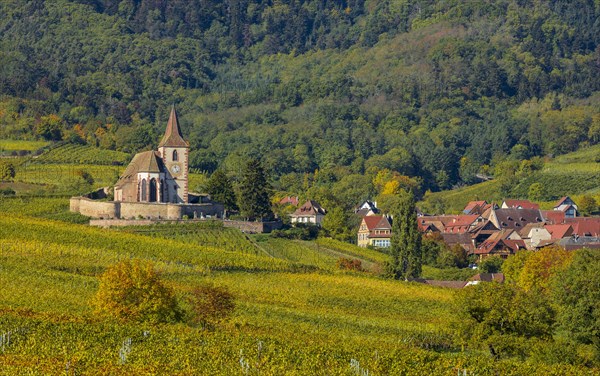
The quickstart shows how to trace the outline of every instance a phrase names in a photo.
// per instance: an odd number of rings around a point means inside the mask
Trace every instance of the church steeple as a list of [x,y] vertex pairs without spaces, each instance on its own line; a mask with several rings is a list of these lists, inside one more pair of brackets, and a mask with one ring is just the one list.
[[160,143],[159,142],[159,147],[188,147],[188,143],[183,139],[180,128],[178,120],[176,110],[173,104],[165,133]]

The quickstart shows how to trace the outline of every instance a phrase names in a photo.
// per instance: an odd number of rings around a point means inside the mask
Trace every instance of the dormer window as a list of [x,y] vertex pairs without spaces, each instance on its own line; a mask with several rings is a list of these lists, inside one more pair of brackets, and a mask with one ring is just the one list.
[[177,150],[174,150],[173,153],[172,160],[174,161],[178,161],[178,154]]

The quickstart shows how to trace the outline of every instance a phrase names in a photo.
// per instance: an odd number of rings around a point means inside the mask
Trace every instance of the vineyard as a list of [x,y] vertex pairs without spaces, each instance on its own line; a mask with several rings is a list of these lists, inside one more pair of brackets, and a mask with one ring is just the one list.
[[[545,163],[543,170],[529,174],[520,180],[516,178],[509,197],[527,199],[530,186],[534,183],[540,183],[544,188],[544,193],[548,202],[542,208],[552,208],[558,198],[567,195],[574,197],[584,194],[591,194],[600,199],[599,183],[600,178],[600,144],[561,156],[555,159]],[[485,200],[499,203],[505,198],[499,192],[499,182],[492,180],[473,185],[447,191],[432,193],[424,198],[428,203],[442,201],[448,213],[459,213],[470,200]]]
[[49,142],[43,141],[36,141],[14,140],[0,140],[0,152],[5,151],[18,151],[22,150],[31,152],[42,148],[50,144]]
[[128,163],[131,157],[129,154],[116,151],[97,148],[96,147],[74,144],[66,144],[53,148],[39,156],[35,157],[35,162],[45,164],[65,164],[110,165],[123,165]]
[[[28,217],[0,218],[0,280],[4,281],[0,294],[0,374],[196,374],[229,375],[235,374],[354,375],[357,369],[374,374],[426,374],[455,375],[459,372],[471,375],[520,374],[544,375],[587,374],[586,369],[563,365],[530,364],[514,359],[496,361],[484,353],[462,352],[453,345],[452,324],[453,320],[452,291],[433,287],[383,280],[364,273],[338,273],[275,258],[195,244],[184,232],[188,224],[177,229],[181,234],[172,236],[157,228],[150,234],[119,232]],[[237,308],[229,321],[210,331],[182,324],[151,326],[144,324],[116,324],[100,320],[92,315],[89,303],[98,286],[97,277],[109,265],[129,256],[153,260],[165,279],[180,295],[203,283],[226,286],[236,298]],[[297,246],[304,250],[317,246],[278,239],[257,242],[277,247],[281,255],[294,256]],[[330,265],[334,261],[323,258],[316,264]],[[302,263],[312,263],[311,256],[299,257]],[[226,229],[204,228],[210,231],[222,231]]]

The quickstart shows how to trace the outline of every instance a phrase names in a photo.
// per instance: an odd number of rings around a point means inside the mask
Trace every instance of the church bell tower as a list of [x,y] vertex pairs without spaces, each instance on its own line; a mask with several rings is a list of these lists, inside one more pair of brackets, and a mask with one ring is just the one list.
[[167,177],[164,182],[163,192],[163,202],[182,203],[188,203],[188,174],[189,144],[183,138],[178,120],[177,113],[173,105],[169,118],[165,133],[159,145],[158,150],[165,166]]

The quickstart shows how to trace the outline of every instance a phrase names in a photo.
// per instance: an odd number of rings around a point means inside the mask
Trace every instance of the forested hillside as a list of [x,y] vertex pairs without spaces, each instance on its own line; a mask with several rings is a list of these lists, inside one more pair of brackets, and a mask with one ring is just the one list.
[[339,184],[354,199],[372,195],[371,179],[384,169],[415,178],[408,183],[417,193],[477,182],[476,173],[490,174],[506,160],[526,160],[538,156],[559,155],[600,142],[600,3],[592,0],[503,0],[443,1],[391,0],[307,1],[201,0],[196,1],[122,0],[34,1],[8,0],[0,2],[0,138],[66,140],[127,152],[139,151],[157,142],[172,103],[176,104],[192,149],[191,167],[210,172],[221,166],[234,173],[248,156],[261,157],[273,176],[276,187],[298,194],[310,186]]

